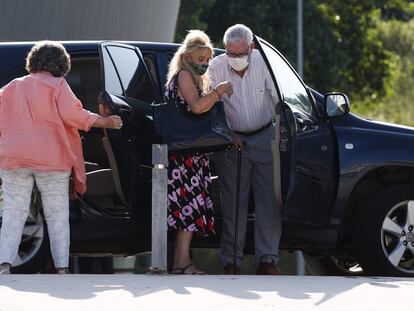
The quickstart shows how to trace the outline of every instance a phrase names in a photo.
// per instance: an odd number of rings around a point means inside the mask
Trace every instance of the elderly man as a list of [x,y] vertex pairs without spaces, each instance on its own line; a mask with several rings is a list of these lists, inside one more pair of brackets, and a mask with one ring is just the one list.
[[255,209],[255,255],[258,266],[256,274],[278,274],[276,267],[278,259],[278,250],[281,231],[281,209],[275,198],[273,182],[273,159],[271,149],[271,142],[274,138],[275,131],[274,127],[275,107],[279,99],[269,72],[259,51],[254,49],[253,36],[252,31],[244,25],[238,24],[227,29],[223,39],[226,52],[214,58],[210,63],[208,73],[213,87],[221,81],[230,81],[233,85],[233,96],[223,95],[221,99],[224,103],[227,120],[230,128],[235,134],[235,144],[242,149],[241,166],[240,201],[239,211],[238,240],[236,244],[236,262],[234,262],[235,216],[236,189],[235,185],[237,173],[237,148],[222,152],[216,153],[214,161],[219,176],[223,218],[223,229],[221,241],[221,258],[223,267],[226,274],[239,274],[243,256],[243,250],[245,242],[247,214],[250,190],[253,190]]

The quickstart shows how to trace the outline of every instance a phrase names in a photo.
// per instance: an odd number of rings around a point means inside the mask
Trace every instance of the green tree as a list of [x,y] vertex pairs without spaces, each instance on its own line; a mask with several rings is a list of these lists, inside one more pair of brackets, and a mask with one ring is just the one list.
[[394,79],[391,87],[393,91],[389,91],[387,95],[383,97],[374,105],[367,103],[362,103],[353,108],[353,111],[361,115],[375,119],[381,120],[414,126],[414,66],[414,18],[407,22],[392,20],[384,21],[380,23],[380,38],[383,43],[384,48],[393,54],[393,60],[395,64]]
[[178,18],[177,21],[175,39],[176,42],[182,42],[185,36],[187,31],[193,29],[206,30],[208,25],[203,15],[210,11],[210,7],[216,0],[181,0]]
[[356,98],[364,98],[369,97],[374,98],[385,95],[387,84],[392,76],[392,56],[382,45],[379,35],[378,26],[381,16],[379,9],[373,8],[372,1],[365,1],[351,0],[344,2],[339,0],[332,1],[328,6],[324,4],[319,5],[324,13],[325,17],[331,20],[332,29],[338,34],[338,44],[334,47],[333,53],[340,49],[346,56],[343,60],[339,74],[341,81],[338,86],[348,92]]
[[414,17],[414,0],[378,0],[373,3],[375,7],[381,9],[382,15],[382,20],[397,20],[408,21]]

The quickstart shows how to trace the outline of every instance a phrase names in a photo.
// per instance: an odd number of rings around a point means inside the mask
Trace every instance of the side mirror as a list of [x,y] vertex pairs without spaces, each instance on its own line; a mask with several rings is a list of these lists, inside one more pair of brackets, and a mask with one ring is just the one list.
[[333,93],[328,93],[324,95],[324,105],[326,114],[330,117],[333,117],[340,116],[344,115],[350,111],[350,103],[348,98],[344,93],[336,92],[331,92]]

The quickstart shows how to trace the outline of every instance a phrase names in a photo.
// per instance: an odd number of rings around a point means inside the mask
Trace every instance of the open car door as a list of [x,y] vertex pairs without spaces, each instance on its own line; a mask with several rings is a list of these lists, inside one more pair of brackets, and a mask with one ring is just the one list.
[[157,90],[146,66],[140,50],[135,46],[112,42],[104,42],[99,45],[102,81],[102,90],[100,106],[101,115],[113,114],[120,115],[123,122],[122,130],[104,130],[105,134],[103,140],[104,148],[108,156],[108,160],[112,173],[115,187],[118,197],[127,207],[134,206],[141,206],[150,202],[151,186],[151,147],[155,139],[154,135],[151,104],[155,101],[160,102],[161,96]]
[[336,158],[336,146],[334,142],[333,130],[329,122],[320,117],[315,105],[313,97],[299,76],[281,54],[271,45],[260,37],[255,37],[255,43],[262,55],[272,76],[281,100],[277,109],[280,117],[280,124],[276,124],[277,132],[276,137],[280,136],[275,156],[275,164],[280,163],[280,171],[276,171],[275,174],[280,174],[280,189],[276,189],[276,194],[281,193],[283,202],[283,221],[305,223],[310,225],[323,226],[328,224],[337,186],[338,164]]

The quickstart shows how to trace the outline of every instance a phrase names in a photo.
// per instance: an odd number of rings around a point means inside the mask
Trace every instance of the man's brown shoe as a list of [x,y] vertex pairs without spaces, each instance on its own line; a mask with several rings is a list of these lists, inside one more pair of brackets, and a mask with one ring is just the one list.
[[240,274],[240,267],[233,265],[227,265],[224,269],[224,274],[227,275],[236,275]]
[[273,263],[269,263],[261,262],[258,267],[256,274],[259,275],[279,275],[279,273],[276,267]]

